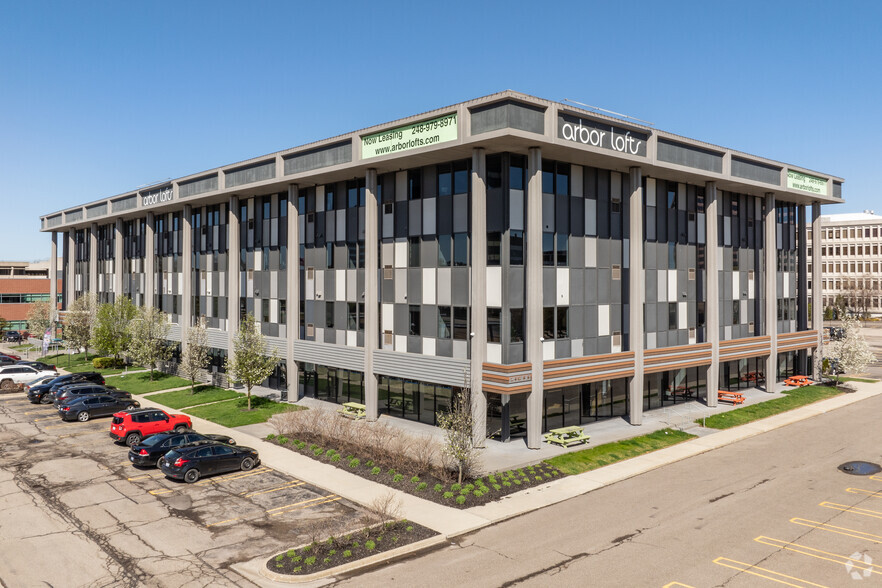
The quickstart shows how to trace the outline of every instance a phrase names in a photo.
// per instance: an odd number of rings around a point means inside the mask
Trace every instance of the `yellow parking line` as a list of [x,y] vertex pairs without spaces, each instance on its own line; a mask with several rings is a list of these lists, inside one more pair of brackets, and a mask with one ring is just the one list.
[[128,476],[127,481],[134,481],[143,479],[164,477],[164,474],[145,474],[143,475],[133,477],[129,477]]
[[263,494],[270,493],[281,490],[291,488],[305,484],[305,482],[299,481],[295,481],[279,487],[266,490],[258,491],[244,494],[243,497],[250,497]]
[[[213,478],[206,478],[191,485],[194,486],[202,486],[210,484],[216,484],[227,481],[237,480],[243,478],[266,473],[274,471],[269,467],[258,470],[233,476],[224,476]],[[156,495],[166,494],[172,492],[176,489],[153,490],[148,493]]]
[[664,588],[694,588],[694,587],[675,581],[667,584],[662,587]]
[[238,518],[232,518],[234,519],[230,519],[209,524],[204,525],[207,527],[210,527],[219,525],[236,521],[241,520]]
[[48,420],[53,420],[53,419],[57,420],[61,418],[56,415],[53,416],[34,419],[33,418],[32,422],[36,422]]
[[877,543],[882,543],[882,536],[837,526],[825,523],[798,518],[792,518],[789,522],[800,525],[820,530],[823,530],[851,537],[865,540]]
[[719,557],[712,561],[719,565],[740,571],[749,574],[771,580],[775,582],[796,588],[804,588],[808,587],[827,588],[823,585],[818,584],[805,580],[742,562],[722,557]]
[[869,477],[869,479],[878,481],[882,481],[882,476],[874,475]]
[[23,413],[24,415],[43,414],[47,414],[50,412],[55,412],[55,410],[56,409],[47,407],[47,409],[40,410],[28,411]]
[[851,512],[865,516],[882,519],[882,512],[866,509],[833,503],[824,501],[818,505],[820,506],[846,512]]
[[873,497],[882,498],[882,491],[874,491],[855,488],[847,488],[846,491],[852,493],[866,495]]
[[174,491],[174,489],[163,489],[161,490],[153,490],[149,491],[150,494],[155,495],[160,495],[170,493]]
[[787,550],[834,563],[838,565],[846,565],[850,562],[852,567],[862,571],[869,570],[873,573],[882,575],[882,571],[875,570],[872,565],[866,565],[862,559],[856,559],[846,556],[829,552],[814,548],[771,538],[765,536],[755,538],[756,542],[778,548]]
[[[327,496],[317,498],[290,505],[286,507],[280,507],[273,509],[267,510],[267,513],[271,513],[270,516],[277,516],[296,510],[305,509],[340,500],[343,498],[332,494]],[[270,512],[281,509],[287,509],[280,512]]]

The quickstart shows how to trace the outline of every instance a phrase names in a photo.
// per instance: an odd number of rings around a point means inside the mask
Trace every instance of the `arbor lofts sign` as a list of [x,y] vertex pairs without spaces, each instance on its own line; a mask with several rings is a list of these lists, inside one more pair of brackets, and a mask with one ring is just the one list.
[[141,203],[142,207],[145,207],[167,202],[173,201],[173,190],[171,186],[166,186],[166,187],[151,191],[141,195]]
[[645,157],[647,153],[646,142],[648,138],[648,134],[581,117],[559,113],[558,118],[558,137],[565,140],[610,150],[616,152]]

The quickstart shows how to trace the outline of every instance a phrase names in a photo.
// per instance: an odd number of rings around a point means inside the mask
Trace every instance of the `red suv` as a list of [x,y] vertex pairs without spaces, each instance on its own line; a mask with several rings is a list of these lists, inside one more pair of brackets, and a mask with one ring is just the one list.
[[143,409],[131,411],[114,413],[109,435],[117,442],[125,441],[126,445],[131,446],[137,445],[145,437],[155,434],[174,430],[180,432],[191,428],[192,424],[189,416],[181,414],[169,414],[159,409]]

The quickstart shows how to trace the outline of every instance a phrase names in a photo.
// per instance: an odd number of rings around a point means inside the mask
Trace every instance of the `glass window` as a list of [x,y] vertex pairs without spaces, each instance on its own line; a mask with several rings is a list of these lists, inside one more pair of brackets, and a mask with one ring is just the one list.
[[449,165],[444,166],[438,166],[438,196],[448,196],[452,195],[453,184],[452,183],[452,175]]
[[737,325],[740,324],[740,302],[736,299],[733,303],[733,325]]
[[416,200],[421,198],[421,174],[420,170],[408,170],[408,200]]
[[325,194],[325,211],[334,211],[334,204],[335,196],[333,191],[330,187],[326,187]]
[[668,269],[676,269],[677,265],[676,264],[676,242],[668,242]]
[[548,266],[554,266],[554,234],[546,232],[542,236],[543,260],[543,265]]
[[452,251],[451,252],[452,244],[451,235],[438,235],[438,267],[448,267],[451,265]]
[[509,168],[509,188],[516,190],[524,190],[524,171],[525,163],[523,157],[517,157],[513,156]]
[[556,257],[558,266],[568,266],[568,235],[563,233],[558,233],[556,236],[557,253]]
[[410,237],[408,243],[408,263],[409,267],[421,267],[420,246],[421,242],[420,237]]
[[487,341],[497,343],[501,342],[501,308],[487,308]]
[[348,264],[348,269],[353,269],[357,268],[358,264],[358,252],[357,245],[351,243],[347,244]]
[[523,308],[512,308],[510,311],[510,342],[514,343],[523,341],[524,322],[523,315]]
[[279,301],[279,324],[287,324],[286,300],[281,298]]
[[420,327],[421,323],[421,307],[418,305],[409,305],[409,335],[415,336],[419,336],[421,331]]
[[347,314],[348,316],[347,329],[354,331],[358,329],[357,304],[353,302],[349,302],[347,305]]
[[326,243],[326,258],[327,268],[334,268],[334,248],[333,243]]
[[447,339],[451,338],[451,307],[447,306],[438,306],[438,338],[443,339]]
[[469,329],[468,328],[468,311],[467,307],[454,307],[453,310],[454,314],[453,331],[453,338],[459,340],[468,340]]
[[325,322],[326,328],[334,328],[334,302],[325,302]]
[[669,303],[669,330],[674,330],[678,328],[677,311],[677,303]]
[[467,266],[469,255],[468,237],[466,233],[458,233],[453,236],[454,241],[453,246],[453,265],[458,266]]
[[262,322],[269,322],[269,311],[270,301],[266,299],[261,301],[262,315]]
[[523,265],[524,261],[524,233],[520,230],[511,230],[509,238],[510,260],[509,258],[510,265]]
[[487,266],[499,266],[501,263],[501,233],[495,232],[487,234]]
[[557,338],[562,339],[568,338],[568,307],[559,307],[556,309],[557,317],[557,330],[556,334]]
[[555,326],[554,307],[543,307],[543,338],[547,340],[554,339],[555,335]]

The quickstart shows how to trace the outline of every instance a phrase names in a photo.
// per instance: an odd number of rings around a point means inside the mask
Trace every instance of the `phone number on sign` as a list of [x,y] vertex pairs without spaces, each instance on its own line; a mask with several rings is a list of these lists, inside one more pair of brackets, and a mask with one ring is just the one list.
[[456,124],[456,114],[453,114],[444,118],[431,121],[419,124],[412,127],[412,134],[414,135],[429,131],[430,131]]

